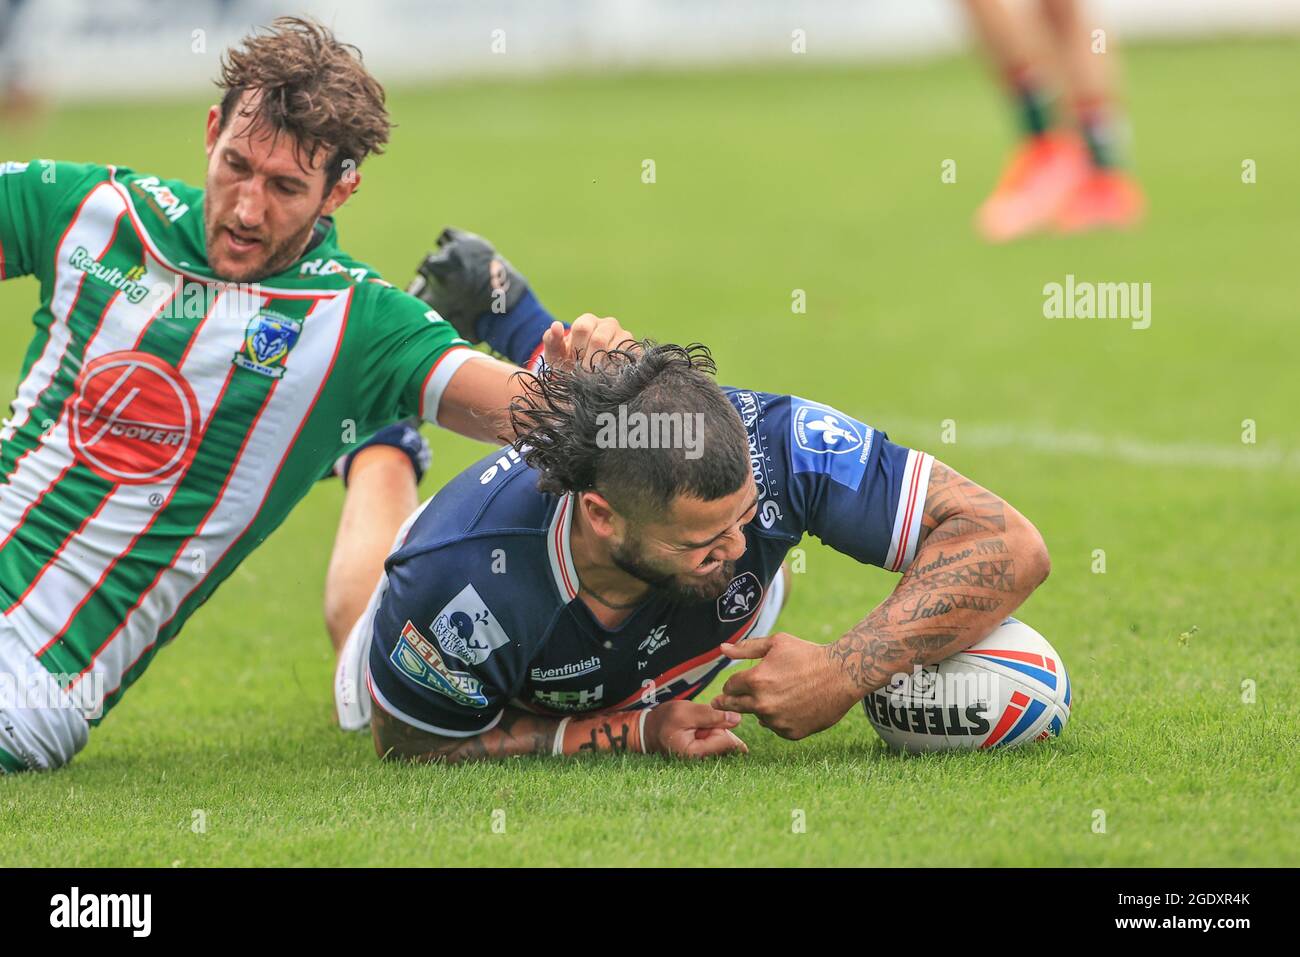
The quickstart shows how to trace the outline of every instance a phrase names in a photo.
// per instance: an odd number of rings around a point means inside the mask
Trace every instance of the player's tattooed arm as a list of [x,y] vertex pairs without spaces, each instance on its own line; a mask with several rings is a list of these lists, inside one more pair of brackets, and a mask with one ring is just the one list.
[[833,664],[849,682],[852,694],[858,698],[888,684],[892,674],[911,672],[915,666],[939,661],[972,645],[993,630],[1009,614],[1046,578],[1051,568],[1047,549],[1035,527],[1002,499],[937,461],[932,466],[917,553],[892,594],[859,624],[827,648]]
[[[484,733],[469,737],[442,736],[418,729],[388,714],[377,705],[372,708],[372,731],[377,752],[381,758],[428,762],[456,763],[469,760],[486,760],[528,755],[576,754],[587,752],[643,752],[641,712],[616,713],[561,719],[537,715],[522,709],[507,707],[496,725]],[[556,738],[561,735],[560,748],[556,749]]]

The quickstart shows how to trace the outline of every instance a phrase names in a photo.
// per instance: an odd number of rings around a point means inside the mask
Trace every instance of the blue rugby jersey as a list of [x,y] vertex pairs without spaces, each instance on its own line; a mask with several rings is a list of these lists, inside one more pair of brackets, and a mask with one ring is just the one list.
[[932,457],[891,443],[886,435],[828,406],[791,396],[727,388],[726,394],[740,414],[748,434],[751,465],[760,498],[754,519],[743,528],[747,547],[723,596],[709,603],[684,604],[656,596],[647,599],[617,629],[604,628],[577,596],[578,578],[569,547],[574,497],[545,494],[537,490],[537,476],[512,449],[492,453],[451,481],[424,508],[386,564],[386,583],[376,611],[369,663],[371,693],[377,705],[408,724],[439,735],[468,736],[490,730],[508,704],[555,716],[602,710],[634,710],[671,699],[695,697],[729,662],[718,646],[747,638],[784,556],[808,533],[859,561],[897,571],[905,569],[915,554]]

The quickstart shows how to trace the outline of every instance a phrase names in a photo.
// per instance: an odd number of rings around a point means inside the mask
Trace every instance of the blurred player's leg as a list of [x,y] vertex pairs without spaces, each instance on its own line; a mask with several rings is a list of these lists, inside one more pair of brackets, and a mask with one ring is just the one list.
[[982,41],[1007,87],[1019,118],[1023,138],[1001,176],[992,194],[976,212],[976,229],[987,240],[1004,243],[1046,226],[1062,203],[1086,176],[1087,164],[1083,148],[1072,134],[1055,130],[1048,79],[1038,67],[1026,24],[1011,14],[1001,0],[963,0]]
[[1063,202],[1053,218],[1057,230],[1073,232],[1099,227],[1129,228],[1139,222],[1145,212],[1145,200],[1135,179],[1121,167],[1119,126],[1121,122],[1113,91],[1115,87],[1109,45],[1104,53],[1095,51],[1090,25],[1085,21],[1079,0],[1042,0],[1043,16],[1053,40],[1074,108],[1079,130],[1087,149],[1090,166],[1088,173]]
[[[355,567],[351,573],[374,579],[375,585],[360,605],[360,612],[345,633],[342,648],[332,632],[338,654],[334,682],[334,692],[337,720],[344,731],[367,730],[370,726],[370,697],[365,688],[374,617],[384,593],[386,582],[383,576],[383,562],[405,539],[412,524],[433,499],[429,498],[423,505],[414,508],[401,519],[387,546],[378,556],[371,567]],[[372,465],[366,485],[370,487],[357,501],[357,514],[362,514],[368,500],[388,487],[401,485],[401,464],[390,458]],[[392,512],[385,512],[381,528],[387,531],[393,518]],[[350,545],[341,534],[335,549],[346,548]],[[340,574],[350,573],[341,568]],[[351,600],[357,600],[354,592]]]
[[30,86],[27,67],[20,49],[19,26],[19,15],[28,0],[0,0],[0,124],[8,121],[21,122],[34,118],[39,110],[39,101]]
[[334,693],[339,722],[346,731],[369,727],[369,698],[364,692],[364,665],[369,646],[368,626],[380,593],[384,562],[418,512],[417,485],[429,463],[429,450],[413,423],[402,423],[382,430],[339,463],[338,471],[348,487],[325,587],[325,619],[337,656]]
[[340,652],[355,622],[359,618],[382,574],[383,562],[392,549],[396,533],[418,505],[417,486],[430,462],[430,451],[414,422],[401,422],[382,429],[337,463],[335,471],[343,480],[347,490],[326,582],[324,605],[326,624],[336,653]]

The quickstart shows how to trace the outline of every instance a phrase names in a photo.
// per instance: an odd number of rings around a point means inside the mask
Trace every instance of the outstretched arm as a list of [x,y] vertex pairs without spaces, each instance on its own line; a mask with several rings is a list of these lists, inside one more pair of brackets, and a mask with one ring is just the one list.
[[887,685],[894,674],[910,674],[915,666],[937,662],[967,648],[986,636],[1046,578],[1051,567],[1044,541],[1031,523],[1005,501],[936,460],[931,470],[918,552],[892,593],[860,623],[830,645],[818,645],[784,633],[722,648],[734,658],[764,658],[757,666],[731,676],[712,706],[756,714],[762,724],[784,737],[798,739],[830,727],[867,694]]
[[499,721],[488,731],[469,737],[440,736],[414,727],[386,713],[377,702],[372,705],[372,729],[376,750],[381,758],[452,763],[527,755],[572,755],[584,753],[664,753],[687,757],[704,757],[748,750],[729,729],[739,725],[740,715],[717,712],[700,702],[673,701],[642,711],[608,712],[564,718],[547,717],[512,707],[505,708]]
[[[485,355],[461,365],[448,382],[438,406],[438,425],[468,437],[495,443],[510,432],[508,409],[512,401],[522,393],[522,382],[516,377],[521,368]],[[584,314],[567,329],[557,321],[545,332],[541,343],[543,362],[552,363],[574,360],[578,356],[589,357],[600,350],[610,348],[632,338],[621,326],[617,319]]]

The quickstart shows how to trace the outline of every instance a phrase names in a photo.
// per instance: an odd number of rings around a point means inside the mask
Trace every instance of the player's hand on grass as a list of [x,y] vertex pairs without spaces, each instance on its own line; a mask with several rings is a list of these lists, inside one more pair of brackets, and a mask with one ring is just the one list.
[[599,360],[599,352],[632,345],[633,337],[623,328],[618,320],[612,317],[598,317],[590,312],[579,317],[567,330],[559,321],[553,323],[543,336],[543,358],[546,364],[551,365],[574,361],[580,356],[589,368],[593,360]]
[[647,716],[644,730],[646,751],[653,753],[660,753],[681,757],[698,758],[748,752],[748,746],[729,729],[737,727],[742,719],[739,714],[717,711],[705,703],[681,700],[665,702],[652,709]]
[[445,227],[437,241],[438,249],[428,254],[417,268],[417,274],[407,291],[430,305],[455,328],[461,337],[476,344],[484,340],[477,330],[478,320],[486,314],[504,314],[516,305],[528,290],[527,280],[484,237],[452,227]]
[[826,646],[803,640],[787,633],[779,633],[769,637],[753,638],[737,644],[723,643],[722,653],[733,659],[761,659],[756,666],[732,675],[710,705],[721,712],[751,713],[758,717],[760,724],[784,738],[797,740],[824,730],[839,721],[861,697],[833,664]]

